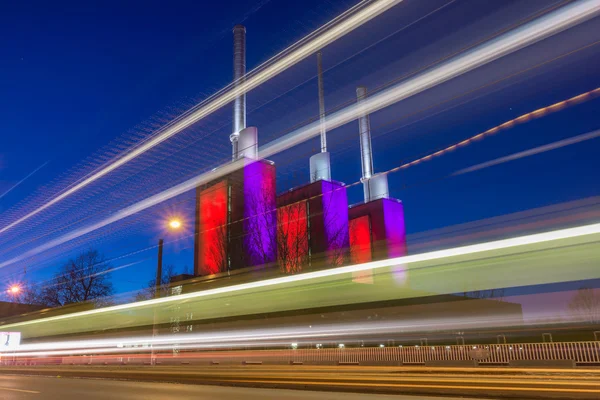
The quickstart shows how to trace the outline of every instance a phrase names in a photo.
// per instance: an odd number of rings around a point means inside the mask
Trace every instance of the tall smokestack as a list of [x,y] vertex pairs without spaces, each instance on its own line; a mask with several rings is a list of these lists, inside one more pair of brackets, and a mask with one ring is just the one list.
[[[360,144],[362,171],[362,176],[361,181],[363,185],[365,203],[382,198],[388,198],[389,194],[387,174],[374,174],[373,169],[373,159],[369,115],[361,110],[359,120]],[[362,102],[366,99],[367,91],[366,87],[361,86],[356,89],[358,106],[359,104],[359,108]]]
[[[246,28],[242,25],[237,25],[233,28],[234,44],[234,55],[233,70],[234,70],[233,79],[237,88],[242,83],[246,72]],[[234,101],[233,112],[233,132],[230,137],[232,144],[232,151],[233,159],[236,160],[238,156],[238,140],[240,131],[246,128],[246,94],[239,94]]]
[[317,56],[318,82],[319,114],[320,118],[320,132],[321,152],[310,157],[310,177],[311,183],[321,180],[331,181],[331,173],[330,156],[327,150],[326,125],[325,120],[324,90],[322,64],[322,53],[318,51]]
[[[362,180],[372,178],[373,172],[373,159],[371,141],[370,124],[369,115],[365,113],[361,113],[358,122],[359,122],[360,144],[362,171]],[[359,105],[366,99],[367,93],[367,87],[361,86],[356,88],[357,97],[357,101]]]
[[326,133],[325,116],[324,93],[323,75],[322,62],[322,53],[319,51],[317,54],[318,83],[319,108],[320,122],[320,130],[321,148],[321,152],[327,152],[327,142]]

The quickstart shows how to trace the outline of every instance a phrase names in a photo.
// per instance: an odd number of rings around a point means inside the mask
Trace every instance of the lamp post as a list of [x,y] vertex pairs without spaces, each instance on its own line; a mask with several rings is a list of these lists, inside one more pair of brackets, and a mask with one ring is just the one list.
[[157,263],[156,280],[154,297],[159,299],[162,283],[162,269],[163,247],[163,239],[161,238],[158,242],[158,254]]
[[[156,299],[161,297],[162,283],[162,271],[163,251],[163,247],[164,241],[161,237],[158,241],[158,247],[157,264],[156,277],[154,298]],[[171,219],[168,223],[168,227],[172,230],[177,230],[182,227],[182,222],[178,219]],[[152,337],[154,338],[158,335],[157,318],[156,306],[155,304],[154,312]],[[156,365],[156,359],[153,347],[151,344],[151,365]]]
[[[155,299],[160,297],[160,291],[162,284],[162,271],[163,251],[163,247],[164,241],[161,237],[158,242],[158,250],[157,267],[156,278],[155,295]],[[182,223],[180,219],[170,219],[167,225],[169,229],[174,231],[179,229],[182,227]]]

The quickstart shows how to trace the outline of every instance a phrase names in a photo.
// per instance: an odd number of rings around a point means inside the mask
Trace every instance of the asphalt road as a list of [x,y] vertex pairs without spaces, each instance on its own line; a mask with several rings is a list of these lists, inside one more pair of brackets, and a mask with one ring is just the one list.
[[[318,392],[303,390],[269,389],[237,387],[146,382],[120,381],[101,379],[83,379],[5,375],[0,375],[0,400],[90,400],[170,400],[174,399],[181,400],[279,400],[283,399],[298,400],[357,400],[362,399],[385,400],[419,400],[436,399],[432,397],[393,395],[383,395],[325,392]],[[444,400],[453,400],[447,396]]]
[[[313,398],[328,399],[376,398],[373,393],[384,394],[432,396],[436,395],[524,399],[600,399],[600,368],[557,369],[545,368],[480,368],[328,366],[299,366],[227,365],[205,366],[195,365],[173,366],[24,366],[0,367],[0,394],[7,392],[35,395],[26,390],[45,393],[42,398],[62,398],[62,392],[86,393],[84,400],[94,399],[87,394],[96,393],[104,395],[122,390],[137,396],[141,393],[150,394],[155,398],[172,398],[167,389],[182,390],[183,399],[188,393],[195,398],[208,390],[207,398],[248,398],[245,392],[262,400],[288,398],[311,398],[309,392],[284,391],[283,389],[323,390]],[[21,385],[15,388],[9,384],[13,380]],[[105,387],[92,390],[86,389],[95,385]],[[156,391],[146,389],[158,385]],[[61,387],[63,381],[69,381],[68,385]],[[352,393],[372,393],[358,396]],[[193,386],[194,384],[213,385],[209,386]],[[28,380],[30,387],[20,379]],[[163,389],[165,397],[159,396]],[[71,378],[87,378],[92,380],[75,379]],[[38,381],[47,383],[39,385]],[[334,392],[349,392],[341,394]]]

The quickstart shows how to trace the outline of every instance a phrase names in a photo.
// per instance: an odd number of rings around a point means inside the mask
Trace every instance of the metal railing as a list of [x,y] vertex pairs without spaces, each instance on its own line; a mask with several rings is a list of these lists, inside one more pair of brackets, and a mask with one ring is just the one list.
[[[298,364],[322,363],[327,364],[361,364],[376,363],[396,365],[422,365],[439,362],[472,362],[477,361],[479,365],[506,365],[516,361],[546,361],[569,360],[579,365],[600,364],[600,340],[586,342],[556,342],[513,344],[424,346],[367,347],[307,348],[273,350],[252,350],[212,351],[169,353],[157,354],[158,363],[167,364],[235,363]],[[0,363],[6,365],[57,364],[69,365],[136,364],[150,364],[150,354],[117,354],[110,355],[76,356],[41,358],[12,357],[0,359]]]

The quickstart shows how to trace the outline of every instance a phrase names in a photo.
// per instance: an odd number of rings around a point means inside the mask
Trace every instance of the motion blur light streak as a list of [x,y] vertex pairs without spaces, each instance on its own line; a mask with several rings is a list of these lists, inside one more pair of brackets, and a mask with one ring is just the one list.
[[7,190],[1,194],[0,195],[0,200],[4,197],[9,193],[19,186],[38,171],[48,164],[48,161],[47,161],[35,169],[27,175],[22,179],[12,186]]
[[3,233],[71,195],[144,153],[231,102],[237,97],[253,89],[331,43],[386,11],[404,0],[378,0],[374,2],[364,0],[348,12],[350,16],[340,22],[336,20],[345,17],[346,13],[331,22],[339,22],[330,28],[328,24],[272,58],[246,75],[243,82],[234,87],[230,86],[210,98],[196,109],[175,120],[152,137],[113,162],[88,176],[38,208],[0,229],[0,234]]
[[573,97],[519,116],[471,137],[456,143],[443,149],[417,159],[386,171],[385,173],[391,173],[420,163],[445,154],[465,145],[470,144],[474,141],[482,139],[490,135],[498,133],[501,129],[507,129],[513,127],[517,124],[526,122],[549,114],[563,109],[568,106],[580,103],[591,99],[600,94],[600,88],[595,89]]
[[[326,119],[327,129],[332,129],[354,120],[360,115],[369,114],[412,96],[521,49],[584,22],[600,13],[600,3],[595,0],[587,0],[573,3],[506,33],[467,52],[451,59],[407,81],[398,83],[390,88],[369,97],[359,104],[355,104],[330,115]],[[320,120],[309,125],[292,132],[262,147],[259,153],[259,157],[265,158],[299,144],[315,136],[320,134]]]
[[116,311],[129,310],[154,305],[176,303],[184,300],[200,298],[218,294],[229,294],[254,289],[264,288],[292,282],[308,282],[314,279],[383,268],[395,265],[401,265],[409,267],[409,264],[488,252],[492,252],[503,249],[516,248],[523,246],[552,242],[563,239],[577,238],[600,233],[600,223],[506,239],[413,255],[330,269],[242,284],[167,297],[79,312],[4,325],[3,329],[20,327],[54,321],[64,320]]
[[[366,99],[359,104],[354,104],[328,116],[325,122],[329,130],[355,120],[361,115],[374,112],[402,100],[415,95],[442,83],[565,30],[589,19],[600,13],[600,3],[596,0],[584,0],[570,4],[498,37],[473,49],[462,55],[453,58],[407,81],[399,83]],[[176,196],[192,190],[201,185],[210,182],[242,168],[245,164],[242,159],[197,176],[164,191],[116,212],[110,217],[57,238],[0,264],[2,268],[84,235]],[[304,142],[320,134],[321,120],[296,130],[262,147],[259,151],[259,158],[266,158]],[[352,20],[356,24],[363,18],[372,18],[372,14],[361,15],[360,19],[357,15]],[[379,6],[373,12],[383,12],[384,3],[389,6],[388,2],[378,2]],[[0,233],[22,221],[26,216],[1,229]],[[120,165],[118,161],[105,169],[106,173]],[[240,88],[246,88],[256,78],[249,78]],[[164,140],[164,134],[143,146]],[[205,107],[185,120],[203,114]],[[238,93],[228,92],[232,100]],[[271,71],[271,66],[260,73]],[[174,126],[168,132],[177,132]],[[289,57],[301,51],[303,46]],[[309,48],[314,42],[305,45]],[[321,45],[325,45],[319,40],[315,39]],[[273,66],[280,65],[282,61]]]
[[56,341],[28,344],[22,344],[19,348],[8,353],[2,353],[2,356],[33,356],[67,354],[74,354],[73,350],[79,350],[81,354],[104,351],[114,353],[150,350],[149,345],[155,349],[159,346],[181,346],[186,345],[190,348],[229,347],[233,348],[260,347],[266,344],[273,345],[289,345],[290,340],[298,340],[298,344],[313,339],[340,338],[353,339],[373,335],[383,335],[401,332],[417,332],[427,329],[462,329],[521,326],[522,320],[516,317],[497,317],[482,318],[478,317],[466,317],[459,321],[454,318],[431,318],[427,319],[418,317],[409,320],[378,322],[373,321],[367,325],[360,323],[339,323],[318,327],[295,327],[285,328],[251,329],[201,334],[171,334],[154,337],[146,336],[96,340],[62,341]]
[[458,175],[467,173],[515,160],[538,154],[567,146],[600,137],[600,130],[591,132],[538,147],[503,157],[466,168],[453,173],[452,175]]

